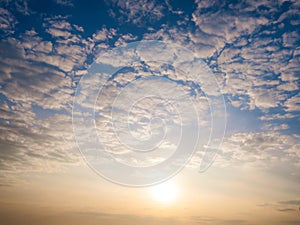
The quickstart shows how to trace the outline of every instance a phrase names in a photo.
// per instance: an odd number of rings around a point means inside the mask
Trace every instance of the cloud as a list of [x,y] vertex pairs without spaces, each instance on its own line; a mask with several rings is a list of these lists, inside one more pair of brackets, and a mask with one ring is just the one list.
[[299,87],[296,82],[287,82],[278,86],[276,87],[280,90],[287,91],[294,91],[299,89]]
[[272,131],[260,133],[255,132],[247,133],[235,133],[224,138],[221,149],[218,153],[219,155],[214,165],[222,167],[228,165],[253,166],[268,169],[272,169],[273,171],[277,171],[276,167],[282,163],[286,168],[290,168],[290,170],[284,171],[290,176],[293,170],[297,170],[300,165],[298,163],[300,159],[296,149],[299,144],[298,136],[286,135]]
[[124,45],[127,43],[131,42],[135,40],[137,40],[138,37],[131,34],[125,34],[127,35],[123,35],[115,42],[115,46],[119,46]]
[[295,112],[300,111],[300,93],[299,93],[295,95],[285,101],[284,106],[285,108],[286,106],[286,111],[290,112],[294,112],[295,110]]
[[284,120],[293,118],[297,115],[294,115],[290,113],[285,113],[283,114],[268,114],[260,117],[259,119],[265,121],[280,120]]
[[43,40],[35,30],[30,30],[21,35],[21,37],[18,43],[18,47],[24,49],[24,60],[31,60],[36,62],[45,63],[49,65],[54,66],[63,71],[70,73],[74,73],[74,70],[86,68],[85,62],[87,58],[87,54],[91,52],[94,46],[94,41],[91,39],[83,39],[81,35],[83,28],[74,24],[67,22],[65,17],[58,16],[53,18],[46,18],[44,25],[46,28],[46,32],[52,35],[53,39],[54,40],[48,41]]
[[[197,5],[197,9],[193,12],[192,19],[198,27],[198,29],[211,37],[218,39],[219,45],[215,48],[220,50],[224,47],[225,43],[232,43],[237,40],[242,36],[245,36],[252,33],[254,30],[267,23],[268,21],[267,19],[261,16],[253,16],[247,12],[248,10],[245,3],[236,3],[228,4],[224,2],[220,1],[210,1],[208,4],[208,1],[196,1]],[[213,11],[208,9],[214,8],[219,9]],[[225,5],[227,5],[227,10],[225,10]]]
[[[247,1],[231,3],[222,1],[196,1],[192,17],[181,12],[175,12],[169,1],[158,2],[149,0],[139,1],[114,1],[107,2],[113,9],[110,13],[119,20],[141,26],[147,23],[162,23],[164,15],[168,15],[167,9],[172,9],[172,14],[181,15],[177,25],[163,24],[158,31],[149,28],[147,33],[143,34],[144,39],[158,39],[174,43],[187,47],[204,59],[215,73],[218,82],[221,86],[229,104],[242,110],[261,110],[260,120],[266,121],[262,128],[267,130],[266,134],[255,132],[230,134],[224,141],[223,148],[220,153],[223,165],[230,163],[250,164],[255,163],[265,166],[275,163],[290,164],[297,167],[299,156],[297,136],[279,133],[284,130],[289,131],[289,123],[282,120],[297,119],[296,113],[299,109],[299,70],[300,48],[296,45],[299,41],[299,32],[297,32],[299,8],[296,1],[291,2],[289,7],[283,13],[283,2],[257,1]],[[0,73],[1,91],[6,101],[0,104],[3,123],[3,134],[9,133],[8,139],[3,139],[1,143],[5,153],[2,157],[12,157],[8,160],[18,163],[24,158],[38,164],[43,157],[42,147],[55,149],[49,142],[41,143],[40,139],[47,138],[60,147],[64,141],[56,137],[51,124],[38,118],[38,109],[46,114],[49,121],[53,119],[69,121],[74,86],[86,71],[89,60],[98,56],[111,47],[120,45],[139,39],[140,36],[132,33],[120,34],[118,29],[103,28],[84,39],[84,28],[68,21],[68,17],[56,16],[44,19],[43,28],[48,34],[44,38],[33,29],[20,34],[18,39],[10,38],[0,43],[1,65]],[[145,78],[152,74],[161,74],[177,83],[171,88],[181,87],[188,93],[193,93],[199,97],[206,83],[208,91],[212,90],[208,81],[200,87],[193,84],[185,74],[169,68],[159,67],[148,73],[139,68],[132,72],[120,73],[107,83],[101,104],[97,108],[105,118],[103,123],[98,127],[107,143],[113,150],[121,144],[111,140],[113,132],[107,124],[109,120],[108,110],[120,90],[139,76]],[[151,116],[151,106],[160,105],[156,102],[147,101],[135,110],[130,121],[133,125],[132,134],[146,138],[149,133],[148,125],[145,121]],[[0,9],[0,25],[5,37],[14,33],[17,22],[14,16],[6,9]],[[209,120],[205,117],[207,106],[202,95],[197,106],[202,107],[200,113],[201,121],[200,126],[209,126]],[[45,158],[59,161],[69,157],[58,150],[45,152]],[[97,85],[106,79],[103,73],[100,78],[91,81],[93,89],[97,90]],[[172,110],[161,110],[159,116],[164,119],[174,114]],[[58,5],[73,6],[72,1],[55,0]],[[18,1],[20,13],[27,14],[26,1],[23,5]],[[163,144],[164,149],[175,147],[172,139]],[[147,59],[152,58],[159,49],[148,52]],[[168,60],[171,54],[159,55],[162,60]],[[127,153],[121,147],[116,155],[121,155]],[[118,65],[119,61],[107,59],[112,64]],[[153,158],[146,158],[150,163],[161,158]],[[93,106],[83,103],[82,107],[90,108]],[[41,135],[38,128],[46,132],[45,136]],[[23,152],[23,146],[33,151]],[[159,92],[161,88],[157,85],[155,92]],[[130,54],[125,56],[128,60],[132,59]],[[178,123],[179,119],[175,117],[173,123]],[[8,162],[3,167],[11,168]],[[278,119],[282,124],[274,123]],[[14,154],[8,156],[8,150]]]
[[[184,81],[182,77],[176,77],[176,73],[173,69],[150,61],[153,69],[148,70],[147,60],[140,63],[136,62],[131,67],[127,67],[110,77],[106,74],[102,73],[94,76],[87,76],[82,79],[80,85],[80,94],[76,102],[86,114],[82,116],[89,119],[91,110],[95,110],[97,131],[101,138],[101,142],[107,151],[120,161],[140,166],[151,165],[156,164],[176,150],[179,144],[181,131],[180,127],[191,126],[197,124],[197,118],[193,112],[193,105],[198,99],[201,106],[199,112],[199,120],[204,131],[208,125],[203,122],[209,120],[207,117],[209,107],[203,95],[202,97],[200,92],[192,88],[194,80]],[[112,67],[122,65],[114,57],[106,59],[104,54],[100,59]],[[155,151],[144,154],[136,154],[132,149],[138,149],[135,151],[144,151],[149,147],[154,147]],[[99,95],[99,87],[98,83],[104,84]],[[195,92],[193,96],[189,96],[192,89]],[[119,56],[124,64],[124,58],[124,56]],[[126,60],[130,59],[130,54],[125,59]],[[166,75],[171,76],[170,80]],[[155,74],[156,79],[152,78]],[[185,134],[184,140],[188,134]]]
[[0,30],[6,35],[15,33],[14,32],[15,26],[17,23],[17,22],[14,16],[7,10],[3,8],[0,8]]
[[54,17],[52,18],[46,18],[44,23],[43,26],[46,27],[46,32],[47,32],[53,36],[51,37],[57,38],[68,39],[77,38],[75,37],[79,38],[79,35],[75,34],[74,30],[75,31],[77,31],[76,27],[73,25],[71,25],[67,20],[66,22],[66,17]]
[[73,145],[74,142],[72,134],[71,117],[70,113],[72,105],[72,98],[71,94],[74,92],[71,78],[58,68],[50,64],[41,63],[42,60],[32,57],[33,54],[42,58],[44,54],[50,57],[54,57],[52,54],[54,46],[51,42],[42,40],[34,31],[30,31],[23,37],[24,43],[11,38],[0,42],[1,67],[0,71],[1,75],[0,83],[1,87],[1,100],[0,113],[1,117],[0,142],[1,149],[0,158],[0,169],[5,175],[3,178],[5,183],[14,179],[16,173],[29,172],[44,172],[49,173],[60,170],[67,165],[73,165],[80,162],[80,158]]
[[[289,98],[285,93],[299,90],[297,82],[292,82],[298,80],[297,75],[299,72],[299,55],[296,44],[299,40],[299,33],[294,25],[287,27],[290,20],[294,19],[299,10],[297,3],[292,2],[288,11],[279,11],[280,2],[259,2],[249,1],[230,3],[219,1],[196,1],[198,7],[193,13],[192,19],[199,29],[189,34],[190,40],[196,43],[202,43],[211,49],[208,55],[204,56],[208,58],[210,66],[214,68],[214,71],[226,75],[220,77],[224,93],[235,96],[235,101],[231,101],[234,106],[243,109],[248,109],[252,110],[257,108],[263,111],[273,108],[282,108],[282,102]],[[281,13],[282,14],[278,20],[269,16],[269,14]],[[280,74],[281,81],[274,74]],[[210,10],[214,8],[218,10]]]
[[[1,50],[4,52],[10,49],[11,51],[2,61],[1,73],[6,74],[1,81],[6,83],[2,88],[2,92],[10,101],[27,105],[36,104],[46,109],[54,109],[56,110],[70,108],[70,104],[67,104],[71,99],[70,93],[72,93],[72,82],[70,77],[65,77],[65,74],[53,68],[42,65],[38,61],[34,63],[26,60],[25,54],[22,48],[17,47],[15,40],[11,40],[3,43]],[[5,57],[3,53],[1,57]],[[16,47],[13,47],[14,43]]]
[[289,205],[300,205],[300,200],[289,200],[285,201],[279,201],[278,204]]
[[26,0],[2,0],[0,2],[2,5],[4,7],[11,10],[22,14],[26,16],[28,16],[34,13],[29,7],[28,5],[28,1]]
[[[261,110],[264,114],[261,118],[272,117],[272,110],[278,110],[281,115],[287,112],[297,112],[297,93],[299,89],[298,81],[300,52],[296,43],[299,38],[296,25],[289,26],[290,21],[296,20],[295,15],[299,14],[299,8],[294,0],[286,11],[280,10],[281,2],[259,2],[249,1],[230,3],[222,1],[196,1],[197,8],[193,12],[191,20],[187,20],[181,25],[164,24],[161,29],[144,34],[144,39],[156,39],[179,44],[192,50],[205,60],[213,71],[229,104],[241,110]],[[293,118],[297,115],[287,114],[286,117]],[[196,24],[197,29],[190,29]],[[276,14],[280,17],[270,16]],[[279,127],[274,127],[274,129],[282,129]]]
[[263,109],[267,108],[273,108],[278,106],[282,97],[280,94],[276,95],[276,92],[274,92],[271,90],[263,88],[254,88],[248,92],[250,99],[249,105],[249,109],[259,108]]
[[[17,208],[13,210],[1,210],[0,214],[3,222],[7,224],[11,223],[14,224],[19,224],[30,225],[34,221],[39,224],[49,225],[54,224],[60,225],[67,224],[76,224],[85,223],[90,225],[107,224],[138,225],[142,224],[147,225],[154,225],[152,224],[160,225],[171,224],[178,225],[182,224],[181,218],[166,216],[153,216],[133,214],[110,213],[99,211],[88,211],[80,210],[76,211],[74,210],[70,211],[62,210],[64,211],[59,211],[56,209],[48,211],[44,210],[40,210],[39,213],[36,213],[38,209],[34,206],[28,207],[28,204],[25,205],[30,209],[26,210],[26,214],[24,217],[24,208],[22,212]],[[50,218],[45,221],[45,217]],[[19,218],[22,217],[22,220]]]
[[63,6],[74,7],[74,4],[72,0],[54,0],[56,3]]
[[276,131],[282,130],[286,130],[289,129],[289,125],[287,124],[281,123],[283,124],[278,125],[276,124],[272,124],[268,123],[270,124],[264,124],[262,127],[263,130]]
[[27,16],[31,14],[32,13],[34,12],[28,7],[28,3],[27,0],[17,0],[19,1],[15,1],[15,6],[17,11]]
[[237,219],[223,219],[215,217],[196,216],[195,216],[193,216],[192,218],[191,216],[191,221],[201,224],[207,225],[212,224],[228,225],[231,224],[250,224],[247,220]]
[[[65,166],[75,165],[81,162],[80,154],[75,149],[73,143],[72,134],[70,133],[71,127],[70,117],[62,115],[54,115],[45,120],[38,120],[32,112],[28,113],[24,106],[20,106],[12,112],[10,112],[11,116],[14,120],[8,118],[4,121],[11,121],[8,123],[2,123],[0,144],[1,146],[1,159],[0,168],[3,174],[5,174],[8,181],[14,179],[15,174],[34,172],[40,172],[51,173],[63,170]],[[6,183],[6,180],[2,182]]]
[[296,211],[296,209],[290,208],[279,208],[281,209],[277,209],[277,211],[282,212],[291,212]]
[[291,32],[288,32],[283,34],[283,45],[286,47],[294,47],[300,40],[299,34],[295,31]]
[[[164,1],[159,3],[159,4],[155,1],[151,0],[147,0],[137,1],[132,0],[126,1],[118,0],[115,0],[111,1],[106,1],[107,4],[111,7],[110,11],[110,15],[113,17],[117,18],[119,22],[130,22],[137,25],[141,25],[146,23],[146,21],[150,22],[151,23],[159,21],[164,15],[164,11],[165,11],[167,7],[165,2]],[[113,12],[116,10],[118,13]]]
[[[284,200],[286,201],[281,201],[270,203],[259,204],[258,206],[269,207],[270,207],[279,212],[284,213],[292,213],[297,212],[300,204],[300,200]],[[291,222],[291,224],[296,224],[298,223]]]

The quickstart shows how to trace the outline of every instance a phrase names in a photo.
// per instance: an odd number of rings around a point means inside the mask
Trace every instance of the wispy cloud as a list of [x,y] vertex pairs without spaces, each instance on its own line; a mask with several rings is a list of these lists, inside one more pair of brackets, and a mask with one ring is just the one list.
[[277,209],[277,211],[282,212],[292,212],[297,210],[293,208],[279,208],[281,209]]
[[287,205],[300,205],[300,200],[288,200],[286,201],[281,201],[277,202],[280,204]]
[[216,164],[225,165],[230,165],[234,164],[243,165],[252,165],[256,167],[266,168],[270,168],[274,169],[278,163],[282,163],[286,164],[286,168],[290,167],[295,169],[287,170],[287,173],[290,173],[300,167],[299,162],[300,158],[297,150],[296,150],[299,143],[299,140],[297,136],[288,135],[284,135],[276,132],[265,132],[263,133],[236,133],[224,139],[221,150],[219,153],[220,154],[217,160]]
[[14,29],[17,22],[14,16],[7,10],[3,8],[0,8],[0,28],[1,32],[5,34],[5,35],[12,34],[14,33]]
[[[167,9],[167,5],[166,5],[165,1],[157,2],[153,0],[148,0],[136,1],[132,0],[126,1],[118,0],[114,0],[112,1],[106,1],[108,5],[112,6],[111,7],[110,12],[111,16],[116,18],[119,22],[123,23],[124,22],[130,22],[137,25],[143,25],[147,22],[155,22],[160,20],[164,15]],[[116,11],[117,13],[114,12]]]
[[74,4],[72,0],[54,0],[56,3],[63,6],[74,7]]

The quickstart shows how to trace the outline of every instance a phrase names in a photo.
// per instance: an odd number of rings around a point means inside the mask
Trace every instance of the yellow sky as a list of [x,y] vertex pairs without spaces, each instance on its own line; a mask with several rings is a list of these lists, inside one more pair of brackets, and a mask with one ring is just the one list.
[[195,169],[188,168],[184,170],[168,182],[172,183],[178,190],[177,196],[169,203],[164,203],[153,197],[153,187],[143,188],[130,188],[110,183],[92,172],[87,166],[81,165],[56,174],[28,174],[19,185],[1,188],[1,218],[9,224],[19,224],[18,217],[24,224],[113,224],[123,225],[136,224],[260,224],[266,223],[283,224],[279,221],[297,221],[299,214],[296,206],[279,205],[280,200],[295,199],[299,193],[296,184],[283,178],[279,179],[254,168],[246,168],[238,170],[234,168],[211,168],[204,173],[197,173]]

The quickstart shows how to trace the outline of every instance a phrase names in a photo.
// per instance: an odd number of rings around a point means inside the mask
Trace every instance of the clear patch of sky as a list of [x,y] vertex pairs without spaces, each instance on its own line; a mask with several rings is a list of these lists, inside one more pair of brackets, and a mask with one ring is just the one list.
[[260,109],[248,110],[242,110],[238,108],[232,106],[226,103],[227,119],[226,135],[230,135],[239,132],[257,132],[261,131],[261,128],[263,124],[263,123],[264,122],[259,119],[263,114]]

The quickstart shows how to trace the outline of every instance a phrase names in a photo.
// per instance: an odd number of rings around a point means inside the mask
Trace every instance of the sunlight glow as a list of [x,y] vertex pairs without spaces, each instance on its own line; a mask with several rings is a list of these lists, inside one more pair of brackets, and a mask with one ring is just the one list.
[[176,184],[172,182],[166,182],[155,186],[151,188],[151,193],[154,199],[159,202],[162,203],[167,204],[171,203],[175,200],[178,195],[178,188]]

